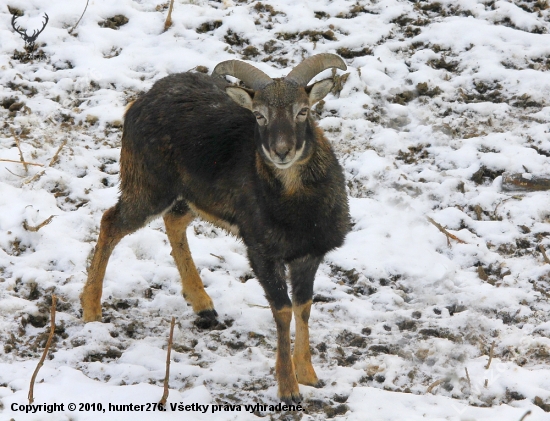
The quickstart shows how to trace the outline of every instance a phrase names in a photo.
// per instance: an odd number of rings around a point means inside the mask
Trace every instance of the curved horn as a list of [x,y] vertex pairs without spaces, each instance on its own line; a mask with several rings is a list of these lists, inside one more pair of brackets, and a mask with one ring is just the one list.
[[308,58],[301,63],[291,71],[285,79],[295,82],[300,86],[306,86],[312,78],[313,79],[318,74],[327,69],[332,68],[337,68],[343,70],[348,69],[342,58],[334,54],[323,53]]
[[247,63],[236,60],[229,60],[220,63],[215,67],[212,73],[212,76],[217,76],[221,77],[227,75],[235,77],[239,79],[247,86],[254,90],[258,90],[273,82],[273,79],[262,71]]

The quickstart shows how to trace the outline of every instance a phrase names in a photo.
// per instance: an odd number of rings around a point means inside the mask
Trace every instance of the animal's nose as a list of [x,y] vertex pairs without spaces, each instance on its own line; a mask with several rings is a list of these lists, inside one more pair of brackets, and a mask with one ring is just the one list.
[[275,150],[275,154],[278,156],[281,161],[284,161],[285,159],[288,155],[290,151],[290,149],[286,147],[284,148],[278,148]]

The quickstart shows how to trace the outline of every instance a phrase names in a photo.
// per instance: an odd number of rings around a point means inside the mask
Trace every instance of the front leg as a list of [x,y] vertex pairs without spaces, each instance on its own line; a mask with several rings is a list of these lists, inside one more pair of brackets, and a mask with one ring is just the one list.
[[314,278],[322,257],[315,257],[307,256],[294,260],[289,264],[292,289],[293,312],[294,312],[296,328],[296,337],[293,358],[298,381],[299,383],[316,387],[321,386],[311,362],[311,358],[309,338],[309,330],[308,323],[312,301]]
[[276,323],[277,333],[276,375],[278,383],[278,396],[285,402],[290,403],[291,401],[298,402],[302,401],[291,356],[290,335],[290,324],[292,317],[292,306],[287,291],[287,287],[285,273],[285,267],[283,261],[275,261],[267,258],[260,253],[249,249],[249,259],[256,275],[264,290],[269,303]]

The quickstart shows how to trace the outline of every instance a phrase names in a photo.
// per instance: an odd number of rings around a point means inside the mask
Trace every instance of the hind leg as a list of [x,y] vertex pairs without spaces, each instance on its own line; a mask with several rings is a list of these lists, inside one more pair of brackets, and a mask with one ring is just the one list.
[[217,314],[214,308],[213,302],[206,292],[195,265],[190,252],[186,234],[187,227],[194,218],[186,204],[179,202],[163,217],[165,223],[167,235],[169,239],[172,249],[172,254],[181,277],[183,295],[186,300],[192,307],[195,313],[201,316],[211,319],[216,318]]
[[119,201],[115,206],[107,210],[103,215],[101,222],[99,235],[93,258],[90,266],[88,270],[88,278],[80,298],[83,311],[83,319],[85,322],[100,321],[102,317],[101,300],[103,281],[110,256],[113,250],[123,237],[133,232],[143,226],[146,220],[148,215],[136,215],[135,212],[127,212],[128,206]]

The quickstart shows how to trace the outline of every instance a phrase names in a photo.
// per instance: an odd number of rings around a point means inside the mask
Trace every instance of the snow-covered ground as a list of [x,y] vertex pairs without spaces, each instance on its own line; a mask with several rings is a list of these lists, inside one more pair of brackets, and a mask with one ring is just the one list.
[[[550,247],[550,193],[515,194],[501,191],[501,172],[550,175],[550,44],[549,1],[405,0],[317,0],[237,1],[175,0],[172,28],[162,32],[168,4],[158,0],[92,0],[76,30],[70,34],[87,1],[0,0],[0,159],[20,161],[17,139],[24,159],[43,167],[0,161],[0,419],[5,420],[150,420],[151,413],[75,412],[26,414],[12,411],[12,404],[27,404],[28,384],[48,336],[51,293],[58,295],[56,338],[35,386],[35,403],[147,404],[161,398],[170,317],[177,316],[168,403],[233,404],[278,404],[274,374],[275,328],[267,302],[247,263],[243,244],[214,227],[197,219],[188,230],[191,249],[203,280],[226,328],[204,331],[194,325],[194,314],[184,301],[162,222],[157,220],[122,241],[113,254],[106,274],[103,298],[104,323],[82,323],[79,299],[102,213],[116,202],[122,117],[126,105],[162,77],[175,72],[210,71],[220,61],[234,58],[248,60],[273,77],[284,75],[305,57],[322,52],[342,54],[349,67],[341,88],[315,110],[346,172],[354,227],[344,246],[328,255],[317,276],[310,327],[314,366],[326,385],[319,389],[302,386],[304,413],[275,412],[165,412],[154,419],[255,419],[264,414],[278,419],[423,420],[512,420],[541,421],[550,419],[550,270],[537,246]],[[11,28],[9,6],[24,12],[17,24],[30,30],[41,27],[43,13],[49,14],[49,23],[37,41],[41,53],[34,61],[19,60],[24,42]],[[430,217],[464,242],[449,240],[426,218]],[[36,231],[28,230],[53,216],[52,222]],[[494,358],[486,370],[492,343]]]

